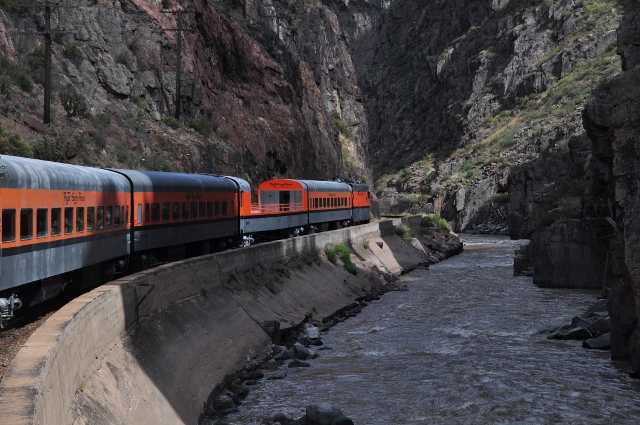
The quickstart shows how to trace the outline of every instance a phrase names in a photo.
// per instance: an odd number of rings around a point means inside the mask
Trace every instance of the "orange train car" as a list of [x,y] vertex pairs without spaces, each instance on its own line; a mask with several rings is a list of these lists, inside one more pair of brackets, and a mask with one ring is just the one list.
[[66,288],[94,286],[113,278],[115,274],[139,270],[160,261],[170,261],[207,253],[225,247],[252,244],[254,235],[262,239],[311,233],[369,221],[369,194],[367,185],[332,181],[277,179],[262,183],[258,188],[258,202],[251,203],[251,189],[248,182],[239,177],[113,169],[100,169],[1,155],[0,160],[0,293],[0,328],[22,304],[32,305],[54,296]]
[[35,282],[21,291],[22,301],[28,306],[57,295],[68,283],[72,282],[74,273],[82,273],[74,280],[99,284],[102,272],[101,263],[108,262],[115,264],[129,255],[128,233],[129,229],[128,217],[131,205],[130,188],[125,178],[112,172],[85,167],[34,160],[3,155],[0,159],[0,207],[2,214],[0,224],[2,237],[0,247],[0,294],[9,298],[0,298],[1,327],[12,312],[7,304],[21,303],[17,297],[11,297],[13,288],[29,283]]
[[[369,203],[368,186],[360,184],[351,184],[335,181],[298,180],[288,179],[277,179],[264,182],[258,187],[258,202],[251,204],[250,210],[246,205],[242,211],[241,219],[243,231],[247,233],[263,234],[267,232],[289,232],[293,235],[334,229],[358,223],[369,221]],[[354,193],[354,185],[358,191]]]

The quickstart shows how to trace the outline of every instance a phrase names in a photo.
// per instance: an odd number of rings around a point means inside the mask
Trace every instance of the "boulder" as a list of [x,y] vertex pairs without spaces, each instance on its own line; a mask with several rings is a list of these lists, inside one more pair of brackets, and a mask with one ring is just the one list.
[[265,424],[280,423],[280,425],[293,425],[295,422],[294,416],[290,413],[286,411],[277,411],[269,414],[260,424]]
[[307,421],[305,423],[309,425],[334,425],[334,421],[340,418],[344,418],[345,417],[342,411],[336,407],[328,404],[321,404],[317,405],[309,405],[306,409],[306,413],[303,418]]
[[318,356],[314,349],[312,350],[306,347],[299,343],[296,343],[293,348],[293,353],[294,351],[295,358],[304,360],[316,358]]
[[575,339],[584,339],[589,338],[592,336],[588,330],[578,327],[574,327],[569,329],[560,331],[550,335],[546,338],[551,339],[558,339],[562,340]]
[[307,362],[302,361],[297,359],[293,359],[288,365],[289,368],[308,367],[310,367],[310,364]]
[[584,341],[582,345],[584,348],[595,349],[601,349],[605,350],[610,349],[611,345],[610,340],[610,333],[605,333],[595,338],[591,338]]
[[611,329],[610,324],[610,318],[604,317],[598,319],[589,325],[588,329],[593,336],[598,336],[606,334],[609,334]]

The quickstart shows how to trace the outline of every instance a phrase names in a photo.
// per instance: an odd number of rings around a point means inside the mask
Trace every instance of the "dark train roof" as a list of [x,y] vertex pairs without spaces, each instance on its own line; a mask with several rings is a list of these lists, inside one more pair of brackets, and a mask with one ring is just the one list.
[[129,184],[124,177],[109,171],[95,168],[17,157],[6,155],[0,155],[0,187],[7,188],[90,191],[101,191],[116,192],[129,191]]
[[348,183],[353,189],[354,192],[368,192],[369,188],[370,187],[366,184],[360,183]]
[[349,185],[343,182],[329,181],[303,180],[295,180],[307,186],[307,192],[351,192],[351,189]]
[[246,180],[237,177],[231,176],[225,176],[223,177],[233,181],[236,182],[240,189],[240,192],[251,192],[251,188],[249,184]]
[[153,191],[170,192],[187,192],[191,191],[212,192],[236,192],[236,184],[232,181],[224,177],[204,174],[187,174],[167,172],[114,169],[112,171],[126,175],[133,182],[134,191],[139,192],[149,192]]

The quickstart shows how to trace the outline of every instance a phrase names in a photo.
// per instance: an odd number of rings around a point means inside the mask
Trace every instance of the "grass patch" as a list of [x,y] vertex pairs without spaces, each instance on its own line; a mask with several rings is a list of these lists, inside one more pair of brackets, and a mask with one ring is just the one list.
[[162,118],[162,122],[166,125],[174,129],[179,129],[182,125],[179,119],[176,118],[172,116],[165,116]]
[[325,248],[325,252],[330,262],[335,263],[338,258],[342,261],[344,268],[350,273],[357,276],[357,269],[351,260],[351,253],[349,249],[346,245],[342,244],[337,244],[332,247],[328,245]]
[[396,227],[396,234],[409,243],[413,240],[414,236],[414,231],[411,227],[407,225],[402,224]]
[[271,280],[268,280],[264,285],[268,291],[272,293],[272,294],[276,294],[278,292],[275,281]]
[[450,231],[450,229],[448,223],[443,219],[437,215],[435,214],[430,214],[426,216],[425,215],[425,219],[433,224],[434,227],[438,228],[443,231]]

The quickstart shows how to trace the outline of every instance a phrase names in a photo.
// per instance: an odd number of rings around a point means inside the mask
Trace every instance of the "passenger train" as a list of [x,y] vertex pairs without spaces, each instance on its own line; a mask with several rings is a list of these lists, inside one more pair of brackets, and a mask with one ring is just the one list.
[[122,274],[142,270],[156,264],[209,253],[223,247],[246,246],[257,240],[265,240],[329,230],[369,222],[369,192],[366,184],[329,181],[279,179],[263,182],[257,189],[257,202],[253,202],[250,184],[239,177],[114,169],[101,169],[2,155],[0,159],[0,208],[2,212],[0,223],[0,328],[14,316],[14,310],[50,299],[66,289],[79,289],[96,286]]

